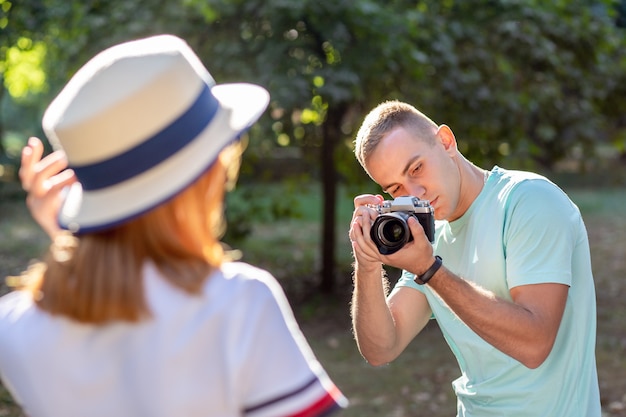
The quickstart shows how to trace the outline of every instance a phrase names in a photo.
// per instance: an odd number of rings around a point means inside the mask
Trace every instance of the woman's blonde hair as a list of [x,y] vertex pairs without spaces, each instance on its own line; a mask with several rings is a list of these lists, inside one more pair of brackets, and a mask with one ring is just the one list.
[[171,284],[191,294],[198,294],[210,272],[219,267],[226,257],[220,239],[224,230],[223,205],[225,189],[236,181],[242,148],[238,142],[224,150],[210,169],[191,185],[167,202],[133,220],[109,230],[77,236],[65,233],[56,237],[43,262],[31,267],[22,278],[23,286],[32,292],[38,306],[51,314],[63,315],[80,322],[91,323],[103,323],[113,321],[137,321],[150,315],[144,294],[142,272],[145,261],[150,260]]

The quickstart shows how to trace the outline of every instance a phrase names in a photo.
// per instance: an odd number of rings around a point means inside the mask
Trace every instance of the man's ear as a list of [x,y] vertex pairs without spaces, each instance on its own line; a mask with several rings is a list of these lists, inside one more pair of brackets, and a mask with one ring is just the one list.
[[445,150],[452,153],[456,153],[457,149],[457,143],[454,135],[451,129],[447,125],[443,124],[438,127],[437,131],[436,136],[440,142],[444,147]]

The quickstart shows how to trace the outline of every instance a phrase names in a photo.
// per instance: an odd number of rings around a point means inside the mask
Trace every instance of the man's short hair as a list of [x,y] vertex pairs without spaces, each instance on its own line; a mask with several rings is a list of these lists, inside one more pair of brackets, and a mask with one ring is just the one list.
[[366,117],[357,134],[354,144],[354,152],[356,157],[359,162],[367,172],[366,163],[369,158],[386,134],[399,127],[403,127],[413,134],[416,138],[434,144],[438,126],[428,117],[414,107],[401,101],[394,100],[384,102],[375,107]]

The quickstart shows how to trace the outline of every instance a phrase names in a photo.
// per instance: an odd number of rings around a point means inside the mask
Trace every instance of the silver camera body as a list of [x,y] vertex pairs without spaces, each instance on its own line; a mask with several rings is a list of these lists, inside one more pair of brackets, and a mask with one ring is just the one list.
[[434,220],[434,210],[430,205],[429,201],[420,199],[413,196],[401,196],[391,200],[387,200],[378,205],[369,205],[379,213],[372,226],[370,234],[380,253],[384,255],[388,255],[396,252],[402,248],[405,244],[413,239],[407,222],[410,217],[415,217],[419,222],[423,228],[426,235],[430,242],[434,242],[434,233],[435,229]]

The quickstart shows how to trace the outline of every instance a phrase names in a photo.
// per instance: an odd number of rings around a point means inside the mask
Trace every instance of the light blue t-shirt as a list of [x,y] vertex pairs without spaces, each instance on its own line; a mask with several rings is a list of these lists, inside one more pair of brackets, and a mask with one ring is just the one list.
[[549,417],[601,417],[601,411],[595,357],[596,323],[596,304],[587,233],[579,211],[563,191],[545,178],[535,174],[494,167],[482,191],[465,214],[455,222],[437,221],[434,249],[449,270],[467,280],[473,282],[507,300],[511,300],[509,290],[517,286],[542,283],[560,283],[570,286],[563,317],[553,349],[544,363],[536,369],[530,369],[486,342],[460,320],[432,290],[428,285],[420,286],[413,281],[414,276],[405,271],[395,287],[410,286],[424,293],[446,340],[457,359],[462,375],[452,383],[458,399],[458,417],[512,417],[516,416]]

